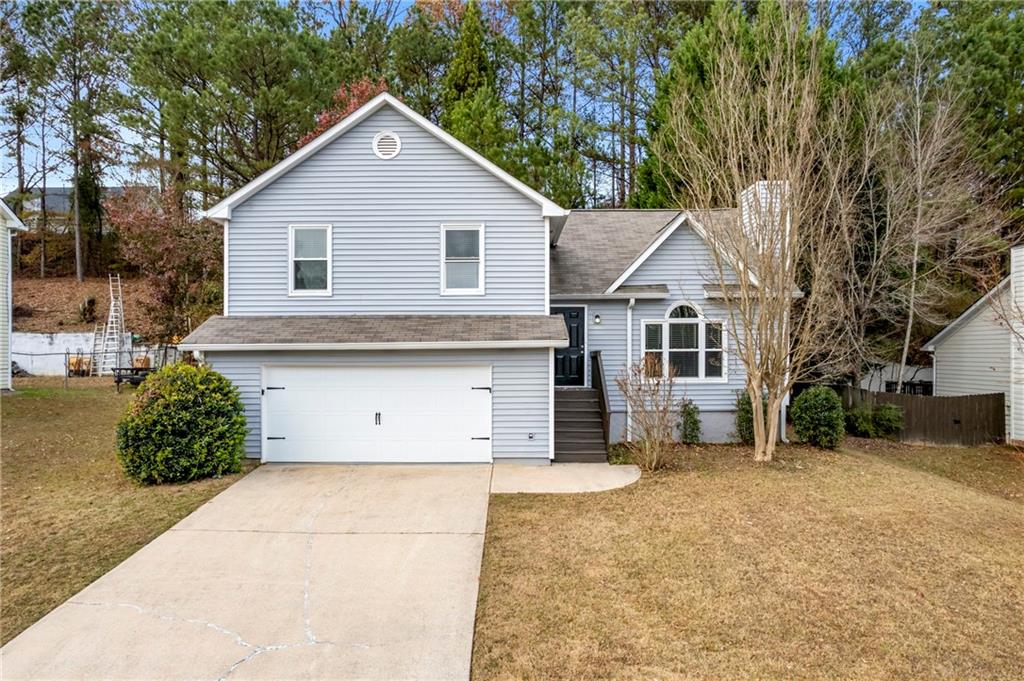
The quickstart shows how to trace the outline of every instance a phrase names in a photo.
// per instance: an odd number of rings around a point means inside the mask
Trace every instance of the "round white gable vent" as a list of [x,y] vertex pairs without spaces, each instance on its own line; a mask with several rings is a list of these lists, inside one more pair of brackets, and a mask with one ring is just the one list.
[[391,159],[397,156],[401,149],[401,141],[399,136],[395,133],[388,130],[377,133],[374,137],[372,143],[372,148],[375,155],[379,158],[385,160]]

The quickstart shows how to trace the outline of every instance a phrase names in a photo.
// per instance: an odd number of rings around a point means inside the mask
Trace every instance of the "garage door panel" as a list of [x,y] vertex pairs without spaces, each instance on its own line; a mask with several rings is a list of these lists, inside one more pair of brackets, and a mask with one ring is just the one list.
[[489,389],[491,377],[490,366],[460,367],[267,367],[264,384],[281,388],[264,392],[265,425],[264,459],[268,461],[410,462],[491,461],[491,395]]

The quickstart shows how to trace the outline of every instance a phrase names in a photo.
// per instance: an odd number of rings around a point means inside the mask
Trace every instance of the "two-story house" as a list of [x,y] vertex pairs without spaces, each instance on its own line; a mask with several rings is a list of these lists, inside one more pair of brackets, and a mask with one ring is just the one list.
[[706,440],[728,440],[733,428],[735,393],[744,387],[743,367],[730,355],[726,316],[711,285],[711,253],[701,227],[691,214],[679,211],[565,210],[522,183],[385,93],[205,213],[224,227],[224,315],[210,318],[180,344],[232,380],[241,392],[250,428],[246,452],[265,461],[408,462],[603,460],[606,442],[624,438],[630,416],[614,380],[633,362],[645,360],[652,371],[671,372],[684,395],[701,407]]

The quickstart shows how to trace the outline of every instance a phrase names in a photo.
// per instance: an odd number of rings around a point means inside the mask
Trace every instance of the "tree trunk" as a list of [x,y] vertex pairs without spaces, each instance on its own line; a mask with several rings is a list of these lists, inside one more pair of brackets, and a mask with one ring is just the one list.
[[896,392],[902,394],[903,379],[907,362],[915,314],[916,283],[918,267],[919,241],[915,236],[912,256],[911,283],[909,296],[907,325],[905,331],[898,376]]
[[80,171],[80,148],[77,129],[77,123],[73,122],[72,140],[73,146],[73,172],[74,232],[76,276],[78,282],[84,281],[84,270],[82,256],[82,245],[81,222],[79,177]]
[[40,279],[45,278],[46,264],[46,237],[48,226],[48,220],[46,199],[48,171],[48,153],[46,141],[46,119],[44,114],[41,121],[40,136],[41,174],[40,211],[41,212],[39,225],[40,235],[39,255],[40,261]]

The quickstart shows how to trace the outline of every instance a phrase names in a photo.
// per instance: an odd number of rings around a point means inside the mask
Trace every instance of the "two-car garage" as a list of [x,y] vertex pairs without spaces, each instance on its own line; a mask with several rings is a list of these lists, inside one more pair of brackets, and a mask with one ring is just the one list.
[[492,406],[491,366],[264,366],[263,371],[263,460],[269,462],[491,462]]
[[212,316],[180,344],[237,386],[247,418],[246,455],[266,462],[397,463],[445,463],[505,461],[549,461],[553,455],[553,349],[569,343],[562,315],[423,315],[367,316],[321,315],[240,316]]

